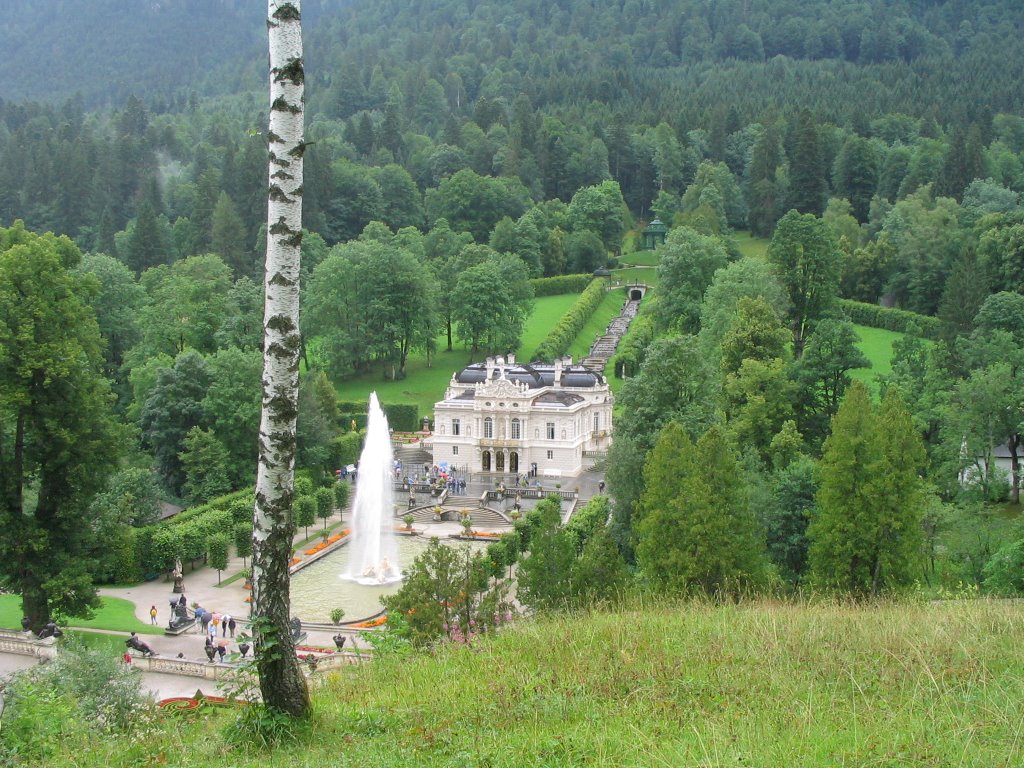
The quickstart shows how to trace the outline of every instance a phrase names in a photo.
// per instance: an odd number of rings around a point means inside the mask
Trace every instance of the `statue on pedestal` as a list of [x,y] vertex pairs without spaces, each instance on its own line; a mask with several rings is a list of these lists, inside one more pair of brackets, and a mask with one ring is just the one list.
[[185,589],[184,585],[182,565],[180,559],[176,558],[174,568],[172,572],[174,583],[173,592],[176,594],[184,593]]

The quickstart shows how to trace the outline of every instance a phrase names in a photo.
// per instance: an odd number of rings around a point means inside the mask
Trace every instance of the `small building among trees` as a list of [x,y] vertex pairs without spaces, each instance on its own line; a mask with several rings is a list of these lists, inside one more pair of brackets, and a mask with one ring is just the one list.
[[655,250],[657,246],[665,243],[668,231],[668,226],[655,217],[642,231],[642,249],[647,250]]
[[605,377],[567,358],[558,359],[551,363],[516,364],[514,356],[487,358],[484,363],[474,363],[453,375],[443,400],[435,404],[434,462],[464,466],[471,472],[522,474],[552,477],[575,476],[584,470],[584,452],[605,451],[611,442],[613,397]]

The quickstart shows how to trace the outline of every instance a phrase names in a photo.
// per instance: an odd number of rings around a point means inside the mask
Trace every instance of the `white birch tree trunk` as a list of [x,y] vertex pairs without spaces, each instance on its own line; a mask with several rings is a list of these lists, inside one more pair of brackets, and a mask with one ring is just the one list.
[[299,324],[299,290],[304,134],[304,80],[300,0],[268,0],[268,30],[270,61],[269,176],[267,246],[265,276],[264,355],[258,472],[254,516],[252,568],[253,629],[256,664],[265,705],[293,716],[307,716],[310,706],[309,693],[296,656],[290,630],[289,566],[295,526],[292,513],[300,345]]

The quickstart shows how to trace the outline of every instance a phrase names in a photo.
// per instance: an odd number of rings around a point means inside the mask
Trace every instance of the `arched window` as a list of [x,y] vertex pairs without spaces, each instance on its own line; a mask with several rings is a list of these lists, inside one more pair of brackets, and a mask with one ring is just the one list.
[[485,417],[483,424],[483,438],[488,439],[493,438],[493,421],[491,417]]
[[511,439],[516,440],[522,439],[521,438],[520,420],[517,418],[513,418],[511,422]]

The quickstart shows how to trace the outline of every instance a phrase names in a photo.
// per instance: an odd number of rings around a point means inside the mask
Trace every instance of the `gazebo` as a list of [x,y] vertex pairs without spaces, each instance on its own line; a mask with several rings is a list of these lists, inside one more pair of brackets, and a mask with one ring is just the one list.
[[643,240],[642,249],[647,250],[655,250],[658,245],[665,242],[668,230],[668,226],[655,217],[642,232]]

